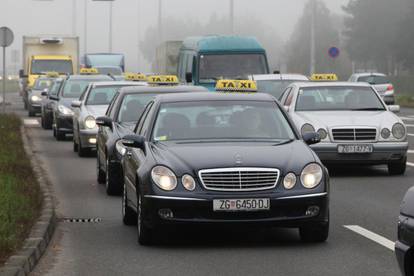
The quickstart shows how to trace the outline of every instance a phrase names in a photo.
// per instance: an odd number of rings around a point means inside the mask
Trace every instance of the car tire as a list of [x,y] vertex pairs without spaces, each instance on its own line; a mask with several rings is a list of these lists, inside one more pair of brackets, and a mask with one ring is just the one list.
[[124,185],[122,200],[122,209],[123,223],[126,225],[133,225],[137,224],[137,215],[132,208],[128,206],[127,201],[127,192]]
[[73,139],[73,150],[75,153],[78,152],[79,148],[79,146],[76,142],[74,137]]
[[28,115],[29,117],[33,117],[37,114],[29,107],[28,108]]
[[113,173],[114,169],[110,164],[109,158],[106,158],[106,162],[105,181],[106,191],[107,195],[118,195],[121,193],[121,189],[119,187],[116,182],[117,178],[114,176],[117,176]]
[[148,227],[145,223],[145,210],[143,209],[142,202],[142,198],[141,193],[138,193],[137,198],[137,230],[138,242],[139,244],[144,246],[151,245],[154,243],[154,235],[155,229],[152,229]]
[[52,123],[50,119],[47,119],[47,117],[43,117],[44,124],[44,128],[47,129],[52,129]]
[[97,165],[96,169],[97,175],[97,182],[100,184],[104,184],[106,179],[105,178],[105,172],[101,169],[101,165],[100,160],[99,150],[97,148]]
[[402,175],[404,174],[406,169],[406,165],[407,157],[405,157],[401,159],[401,160],[389,162],[388,165],[388,170],[390,175]]
[[299,228],[300,237],[303,242],[318,243],[325,242],[327,239],[329,235],[329,222],[322,222],[324,223],[320,223],[306,226],[302,227]]
[[59,130],[58,126],[56,126],[55,129],[55,137],[57,141],[61,141],[65,140],[66,136],[65,133]]
[[41,117],[41,125],[42,129],[46,129],[44,118],[43,114]]
[[27,110],[28,108],[27,102],[25,100],[24,102],[24,109]]

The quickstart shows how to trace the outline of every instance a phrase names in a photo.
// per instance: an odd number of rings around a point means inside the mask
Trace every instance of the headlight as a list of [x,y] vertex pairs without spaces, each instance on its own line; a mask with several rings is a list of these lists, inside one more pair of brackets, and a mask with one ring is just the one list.
[[293,173],[289,173],[284,177],[283,184],[285,189],[289,190],[293,188],[295,186],[296,182],[296,175]]
[[327,131],[325,129],[321,128],[317,131],[319,135],[321,140],[322,140],[326,139],[327,135]]
[[182,178],[182,184],[186,190],[191,191],[193,191],[195,188],[195,181],[193,177],[189,175],[184,175]]
[[406,131],[404,126],[400,123],[395,123],[392,128],[392,132],[393,136],[397,139],[402,139],[405,135]]
[[63,105],[59,105],[58,108],[58,110],[61,114],[66,115],[73,115],[73,111],[69,108]]
[[389,129],[387,128],[383,128],[381,131],[381,136],[383,139],[387,139],[389,138],[391,133]]
[[304,124],[301,129],[301,134],[302,136],[307,133],[314,132],[315,132],[315,131],[314,127],[310,124]]
[[305,188],[311,189],[314,188],[318,185],[319,185],[322,179],[323,175],[323,171],[320,165],[316,164],[317,163],[313,163],[308,165],[302,170],[301,176],[301,180],[302,184]]
[[126,152],[126,148],[125,147],[122,143],[122,139],[115,143],[116,151],[122,156],[124,156]]
[[177,185],[177,179],[174,173],[169,169],[163,166],[157,166],[152,169],[151,174],[152,179],[157,186],[163,190],[167,191],[171,191],[175,189]]
[[31,96],[31,101],[36,102],[41,101],[41,98],[39,96],[35,95]]
[[96,121],[94,117],[92,116],[87,116],[85,119],[84,123],[86,127],[86,128],[91,129],[95,128],[96,126]]

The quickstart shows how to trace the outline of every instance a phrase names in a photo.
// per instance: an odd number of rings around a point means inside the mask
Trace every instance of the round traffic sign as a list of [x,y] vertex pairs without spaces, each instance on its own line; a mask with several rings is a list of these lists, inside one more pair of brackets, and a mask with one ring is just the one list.
[[12,31],[7,27],[1,27],[0,30],[0,47],[6,47],[10,46],[13,42],[14,38],[14,35]]
[[331,49],[330,47],[328,53],[331,58],[336,58],[340,55],[340,51],[339,48],[335,47],[331,47]]

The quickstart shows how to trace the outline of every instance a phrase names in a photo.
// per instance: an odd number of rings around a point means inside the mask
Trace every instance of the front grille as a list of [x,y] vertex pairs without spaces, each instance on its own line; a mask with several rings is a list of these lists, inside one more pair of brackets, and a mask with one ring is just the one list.
[[199,170],[199,177],[204,187],[209,190],[222,191],[253,191],[271,189],[276,187],[279,178],[280,172],[278,169],[261,168],[225,168],[221,169],[217,169]]
[[376,140],[377,130],[374,128],[338,128],[332,130],[333,139],[336,141],[374,141]]

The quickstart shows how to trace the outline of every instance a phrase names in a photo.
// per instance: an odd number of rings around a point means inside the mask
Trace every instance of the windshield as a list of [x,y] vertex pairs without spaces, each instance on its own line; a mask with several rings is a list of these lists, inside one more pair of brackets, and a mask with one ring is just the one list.
[[157,94],[129,94],[124,97],[118,114],[118,122],[137,122],[141,116],[142,112],[144,111],[145,107]]
[[63,81],[62,79],[59,79],[54,81],[52,86],[49,92],[49,94],[53,95],[57,95],[61,85]]
[[199,78],[200,82],[212,82],[220,78],[228,78],[232,79],[246,77],[244,76],[255,74],[263,74],[267,73],[267,68],[265,56],[264,54],[225,54],[221,55],[200,55]]
[[49,89],[53,83],[54,82],[50,79],[37,79],[35,82],[33,89],[36,90],[40,90]]
[[296,111],[312,111],[335,110],[385,110],[384,106],[372,88],[368,87],[310,87],[301,89],[300,88],[296,104]]
[[365,76],[358,78],[358,82],[367,82],[367,83],[375,85],[376,84],[389,84],[390,82],[386,76],[377,76],[374,75],[370,76]]
[[89,93],[86,103],[86,105],[109,105],[113,98],[116,92],[122,86],[107,86],[103,87],[93,87]]
[[258,91],[261,92],[270,94],[276,98],[276,99],[280,99],[281,96],[285,90],[291,83],[296,82],[296,80],[260,80],[255,82],[257,82]]
[[205,101],[199,102],[168,103],[161,105],[157,119],[154,127],[153,136],[153,140],[158,141],[201,140],[212,140],[253,141],[262,140],[266,141],[283,140],[290,140],[295,138],[294,134],[290,126],[275,102],[231,101]]
[[72,61],[68,60],[33,60],[31,66],[31,74],[44,74],[47,72],[57,72],[61,74],[73,74],[73,70]]
[[99,74],[106,75],[110,74],[113,75],[122,75],[122,71],[121,68],[117,67],[98,67]]

